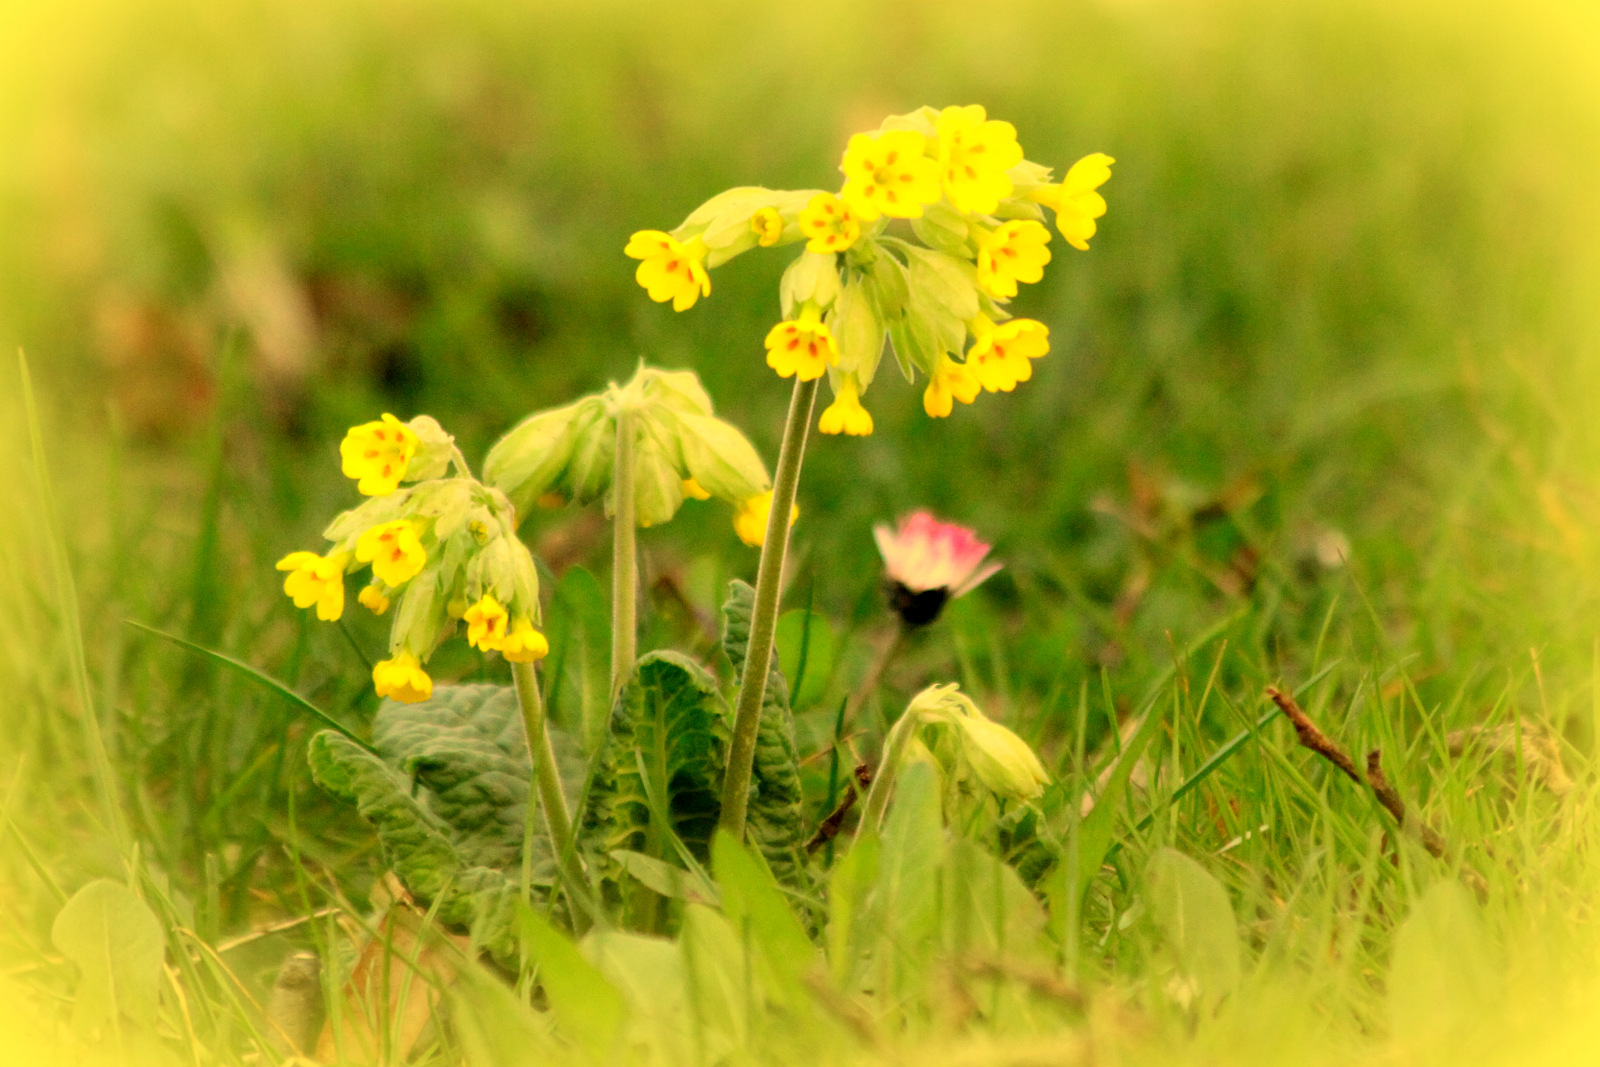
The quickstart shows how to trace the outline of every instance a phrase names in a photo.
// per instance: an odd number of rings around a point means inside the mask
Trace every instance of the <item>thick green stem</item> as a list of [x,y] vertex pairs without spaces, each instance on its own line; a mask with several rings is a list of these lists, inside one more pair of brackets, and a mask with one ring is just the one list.
[[575,925],[582,923],[583,911],[581,900],[587,898],[587,881],[573,841],[571,816],[560,780],[534,663],[512,663],[515,686],[524,722],[527,742],[546,828],[570,896],[575,897],[572,912]]
[[624,404],[616,413],[616,439],[612,488],[614,531],[612,589],[611,698],[613,702],[632,672],[637,658],[637,565],[635,489],[635,424],[633,412]]
[[771,506],[758,570],[749,640],[739,693],[721,803],[720,827],[738,840],[743,839],[752,769],[775,632],[782,573],[788,544],[790,520],[813,410],[820,379],[795,383],[779,454]]

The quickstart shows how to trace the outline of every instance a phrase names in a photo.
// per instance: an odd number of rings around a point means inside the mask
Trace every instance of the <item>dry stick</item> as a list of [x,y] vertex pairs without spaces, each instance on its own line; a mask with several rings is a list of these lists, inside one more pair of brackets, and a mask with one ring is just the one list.
[[847,783],[846,792],[835,808],[819,825],[815,833],[804,846],[808,852],[814,852],[840,833],[845,819],[859,797],[870,785],[873,776],[867,764],[863,763],[855,766],[851,780]]
[[1408,820],[1406,807],[1398,792],[1383,774],[1380,763],[1380,751],[1375,749],[1368,753],[1366,775],[1362,774],[1353,760],[1309,718],[1289,694],[1270,686],[1265,692],[1293,724],[1300,744],[1326,759],[1357,785],[1370,787],[1380,803],[1390,814],[1403,831],[1416,830],[1425,849],[1435,858],[1443,859],[1448,851],[1440,835],[1424,822],[1417,820]]

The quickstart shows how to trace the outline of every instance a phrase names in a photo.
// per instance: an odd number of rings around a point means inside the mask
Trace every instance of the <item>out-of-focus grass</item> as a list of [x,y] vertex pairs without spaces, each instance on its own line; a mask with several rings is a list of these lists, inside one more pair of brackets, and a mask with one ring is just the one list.
[[[727,184],[829,185],[845,135],[920,104],[980,101],[1017,125],[1031,157],[1061,166],[1094,149],[1119,159],[1092,253],[1066,249],[1018,308],[1049,323],[1055,348],[1029,383],[935,423],[889,369],[867,397],[879,430],[870,440],[818,439],[805,470],[795,592],[848,629],[837,692],[868,656],[878,575],[868,525],[923,503],[996,539],[1008,569],[911,649],[890,690],[956,676],[1072,774],[1081,694],[1094,694],[1088,752],[1105,736],[1102,678],[1123,711],[1198,633],[1232,616],[1218,685],[1251,716],[1260,685],[1344,658],[1315,708],[1328,726],[1382,745],[1403,787],[1528,869],[1490,918],[1533,1002],[1560,988],[1593,945],[1560,943],[1545,924],[1585,914],[1593,880],[1578,850],[1587,798],[1551,813],[1439,754],[1439,735],[1485,717],[1547,720],[1569,737],[1574,770],[1595,747],[1594,647],[1600,519],[1600,270],[1600,28],[1578,6],[1313,3],[924,5],[832,2],[784,10],[754,5],[273,3],[202,6],[100,1],[67,13],[27,1],[0,9],[0,342],[27,345],[47,394],[44,431],[81,606],[93,695],[145,865],[186,925],[208,941],[304,908],[299,872],[364,894],[376,859],[362,827],[306,782],[303,721],[271,697],[119,624],[135,617],[262,665],[340,715],[370,710],[363,667],[343,636],[293,613],[270,566],[353,498],[332,457],[342,427],[386,410],[437,414],[474,456],[515,418],[651,362],[699,369],[722,409],[772,455],[785,391],[761,363],[759,340],[776,315],[777,259],[752,254],[715,274],[713,296],[682,316],[646,301],[619,249],[631,230],[671,224]],[[1310,1056],[1325,1023],[1342,1051],[1385,1029],[1379,989],[1389,933],[1412,892],[1398,873],[1371,901],[1355,894],[1376,863],[1360,797],[1298,794],[1265,744],[1237,755],[1212,786],[1129,840],[1134,864],[1161,842],[1204,854],[1260,824],[1277,827],[1217,859],[1261,952],[1260,994],[1182,1055],[1269,1058],[1274,1039]],[[128,869],[99,820],[10,359],[0,369],[0,454],[13,505],[0,513],[0,719],[13,745],[0,759],[21,834],[0,838],[1,944],[45,998],[71,989],[47,936],[58,901],[27,852],[65,889]],[[643,535],[648,568],[709,610],[715,575],[754,570],[720,510],[694,504],[672,526]],[[1117,926],[1126,886],[1099,898],[1085,972],[1140,988],[1148,944]],[[1189,769],[1241,720],[1214,698],[1162,757]],[[530,536],[603,566],[580,515],[535,515]],[[648,623],[663,641],[691,640],[665,595]],[[284,944],[233,963],[257,991]],[[802,737],[819,746],[831,729],[830,699],[801,718]],[[1332,971],[1315,963],[1332,936],[1358,939]],[[226,1048],[229,1006],[202,1011]],[[1270,751],[1308,768],[1277,726]],[[1273,994],[1280,964],[1308,988]],[[377,648],[378,628],[353,618],[356,642]],[[1284,1035],[1261,1021],[1283,995]],[[299,863],[285,851],[293,797]]]

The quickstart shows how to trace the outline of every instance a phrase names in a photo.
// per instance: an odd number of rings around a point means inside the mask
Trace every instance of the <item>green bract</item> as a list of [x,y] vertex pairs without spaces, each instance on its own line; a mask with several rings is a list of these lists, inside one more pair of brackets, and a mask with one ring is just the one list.
[[756,450],[736,427],[715,417],[710,399],[693,372],[660,370],[642,366],[626,386],[611,385],[605,391],[564,407],[531,416],[512,430],[490,451],[485,463],[485,481],[503,492],[523,515],[544,495],[553,492],[582,505],[603,499],[608,515],[616,510],[612,497],[618,414],[630,413],[634,429],[634,503],[637,525],[647,527],[669,521],[681,506],[690,478],[711,495],[737,505],[768,490],[772,483]]

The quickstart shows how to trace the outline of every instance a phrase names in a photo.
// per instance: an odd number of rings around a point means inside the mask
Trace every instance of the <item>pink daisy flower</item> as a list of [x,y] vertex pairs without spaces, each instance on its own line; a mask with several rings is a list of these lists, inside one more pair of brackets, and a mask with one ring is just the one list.
[[908,626],[922,626],[936,619],[947,602],[970,591],[1002,568],[1000,563],[983,564],[991,546],[978,540],[973,529],[938,521],[929,511],[918,511],[901,518],[895,530],[883,524],[874,528],[875,539],[886,565],[890,603]]

